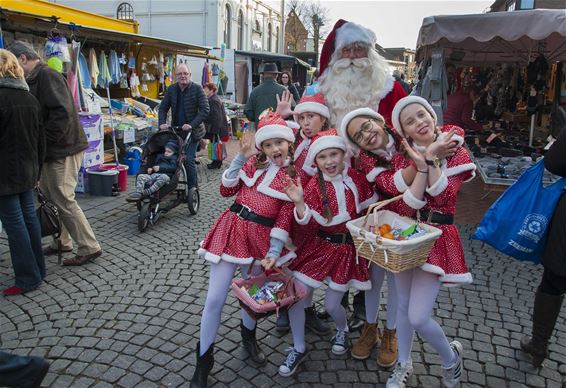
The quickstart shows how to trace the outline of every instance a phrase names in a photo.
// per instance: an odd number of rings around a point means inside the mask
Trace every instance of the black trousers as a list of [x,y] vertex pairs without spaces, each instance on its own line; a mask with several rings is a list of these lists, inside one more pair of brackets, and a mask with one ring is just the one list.
[[546,294],[558,296],[562,295],[566,293],[566,278],[556,274],[550,270],[545,268],[544,270],[542,279],[539,287],[541,291]]

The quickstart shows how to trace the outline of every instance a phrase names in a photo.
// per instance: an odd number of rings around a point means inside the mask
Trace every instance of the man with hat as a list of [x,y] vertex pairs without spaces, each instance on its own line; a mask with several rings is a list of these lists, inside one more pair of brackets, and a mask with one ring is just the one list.
[[331,113],[331,126],[339,127],[342,118],[349,112],[357,108],[370,108],[379,112],[385,119],[387,124],[391,126],[391,114],[396,102],[407,95],[402,85],[393,78],[392,69],[383,57],[379,55],[375,49],[376,39],[374,32],[360,25],[340,19],[334,26],[327,38],[321,51],[320,64],[319,90],[325,97],[325,101]]
[[244,112],[249,121],[254,123],[258,122],[260,116],[265,110],[270,108],[275,112],[277,105],[276,95],[282,96],[283,92],[287,90],[284,86],[277,83],[276,79],[279,72],[276,63],[265,63],[262,70],[260,72],[263,78],[262,83],[254,89],[252,91],[247,101]]

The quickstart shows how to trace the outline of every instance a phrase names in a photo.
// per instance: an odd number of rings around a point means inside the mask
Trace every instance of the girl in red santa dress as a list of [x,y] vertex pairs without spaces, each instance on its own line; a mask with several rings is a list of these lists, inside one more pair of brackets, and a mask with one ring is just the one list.
[[[275,264],[279,265],[296,256],[284,248],[284,243],[288,240],[294,206],[284,190],[289,175],[294,176],[294,170],[289,162],[293,157],[293,146],[294,134],[279,115],[270,113],[258,123],[259,128],[255,136],[255,147],[261,152],[255,156],[253,137],[252,133],[245,133],[240,145],[240,151],[222,176],[220,192],[223,197],[236,196],[234,203],[222,213],[206,237],[201,243],[198,253],[211,263],[208,288],[200,329],[200,341],[197,346],[197,365],[190,387],[206,387],[207,378],[214,362],[213,352],[214,342],[220,323],[222,309],[237,267],[245,277],[250,264],[255,264],[251,274],[258,274],[261,270],[260,262],[253,260],[261,258],[261,264],[268,268]],[[264,364],[266,360],[256,341],[255,320],[242,308],[241,334],[244,347],[252,360],[258,364]]]
[[[454,217],[457,194],[462,183],[474,178],[475,165],[471,162],[468,152],[459,144],[453,156],[439,159],[440,152],[453,142],[454,133],[462,130],[454,126],[436,127],[436,113],[425,99],[413,95],[402,99],[397,103],[392,115],[392,123],[403,138],[402,142],[405,152],[394,155],[391,161],[391,170],[395,172],[392,179],[376,181],[380,190],[391,196],[403,193],[403,200],[395,210],[400,214],[415,218],[418,210],[422,220],[441,229],[443,234],[435,243],[425,264],[421,267],[395,274],[398,302],[397,330],[398,342],[398,362],[387,382],[387,388],[404,387],[413,370],[410,356],[414,331],[418,332],[440,355],[442,364],[442,382],[444,387],[455,387],[459,382],[462,372],[462,346],[457,340],[449,343],[441,327],[432,317],[432,310],[441,285],[452,286],[471,283],[473,277],[468,271],[460,238],[454,222]],[[411,169],[416,169],[414,179],[407,179],[406,174]]]
[[[294,111],[291,110],[292,95],[288,92],[284,92],[280,99],[277,95],[277,112],[284,117],[293,116],[298,127],[294,143],[294,165],[303,186],[306,187],[308,183],[317,172],[316,168],[305,163],[310,146],[315,138],[323,131],[324,135],[336,135],[336,129],[329,129],[329,121],[330,113],[324,102],[323,94],[316,94],[308,96],[304,95],[295,107]],[[305,322],[306,328],[319,335],[324,335],[330,332],[330,326],[318,317],[315,307],[312,301],[312,294],[308,294],[310,299],[305,301]],[[284,332],[289,330],[289,320],[287,310],[282,310],[279,315],[276,322],[276,327],[278,331]],[[296,247],[302,246],[306,241],[307,236],[294,226],[291,234],[293,243]]]
[[[345,291],[352,287],[359,290],[370,289],[367,260],[361,258],[357,260],[355,247],[346,226],[346,222],[357,217],[371,204],[376,202],[377,197],[362,174],[350,168],[344,159],[347,152],[346,142],[341,137],[330,135],[318,137],[311,145],[304,164],[318,168],[317,176],[310,181],[303,191],[300,181],[296,184],[289,178],[286,192],[295,204],[294,214],[296,222],[302,226],[302,232],[309,236],[306,243],[297,249],[297,258],[288,266],[294,276],[311,294],[326,281],[328,285],[325,297],[325,308],[336,324],[336,334],[332,339],[332,353],[343,354],[348,351],[348,329],[346,313],[340,302]],[[294,374],[299,364],[304,361],[307,354],[304,336],[305,326],[304,302],[310,300],[308,296],[291,307],[289,313],[294,345],[287,358],[278,370],[281,376],[289,376]]]

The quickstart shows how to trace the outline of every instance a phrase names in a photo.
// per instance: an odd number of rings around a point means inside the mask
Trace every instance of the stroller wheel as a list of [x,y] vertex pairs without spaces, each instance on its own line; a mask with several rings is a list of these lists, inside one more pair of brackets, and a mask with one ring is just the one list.
[[149,223],[150,203],[151,202],[142,202],[140,206],[139,212],[138,215],[138,229],[140,232],[144,232],[147,227]]
[[189,211],[192,215],[195,215],[198,211],[200,204],[200,195],[198,189],[195,187],[193,187],[188,190],[187,202]]

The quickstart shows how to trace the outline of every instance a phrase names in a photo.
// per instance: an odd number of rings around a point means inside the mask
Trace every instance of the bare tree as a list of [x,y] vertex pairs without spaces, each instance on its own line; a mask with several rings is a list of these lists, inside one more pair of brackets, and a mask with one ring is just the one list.
[[313,38],[314,47],[313,50],[318,53],[321,39],[324,39],[327,34],[329,25],[327,25],[330,20],[329,16],[329,10],[321,5],[320,0],[288,0],[286,3],[287,13],[294,12],[302,22],[307,31],[309,36]]

